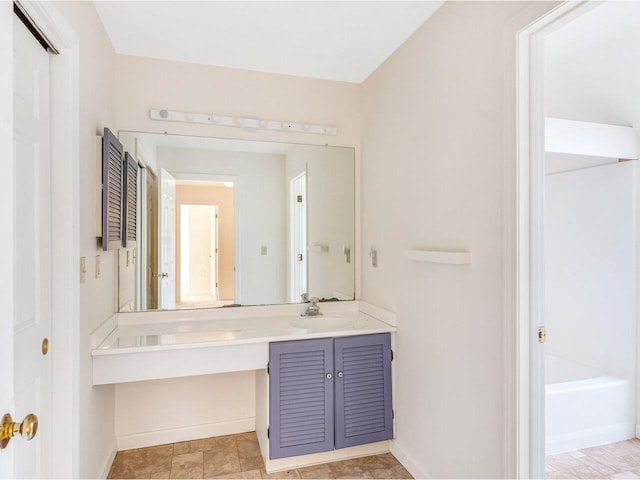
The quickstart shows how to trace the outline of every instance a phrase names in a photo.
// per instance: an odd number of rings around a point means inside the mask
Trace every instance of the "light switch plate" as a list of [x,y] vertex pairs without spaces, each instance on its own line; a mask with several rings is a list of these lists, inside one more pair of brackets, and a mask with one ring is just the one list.
[[82,256],[84,257],[80,257],[80,283],[84,283],[86,280],[86,257]]

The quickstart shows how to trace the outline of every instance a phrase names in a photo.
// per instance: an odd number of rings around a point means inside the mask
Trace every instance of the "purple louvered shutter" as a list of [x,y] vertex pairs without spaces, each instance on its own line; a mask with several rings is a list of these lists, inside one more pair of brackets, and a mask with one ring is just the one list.
[[128,152],[125,152],[123,166],[123,189],[122,222],[123,226],[122,239],[122,247],[135,247],[137,231],[137,192],[138,164]]
[[122,170],[123,164],[122,159],[123,151],[123,147],[114,134],[107,128],[105,128],[103,137],[102,160],[103,167],[102,174],[102,247],[104,251],[120,247],[122,243]]
[[320,339],[270,343],[269,380],[270,399],[269,414],[270,459],[334,450],[334,430],[333,407],[334,398],[333,359],[333,339]]
[[391,351],[389,334],[374,334],[334,339],[336,380],[335,387],[335,447],[341,448],[391,439],[393,435],[392,416],[391,375]]

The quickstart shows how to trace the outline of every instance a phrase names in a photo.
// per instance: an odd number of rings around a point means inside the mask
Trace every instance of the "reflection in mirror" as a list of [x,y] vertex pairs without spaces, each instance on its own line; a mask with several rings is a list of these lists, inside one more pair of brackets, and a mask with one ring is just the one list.
[[355,235],[354,200],[354,152],[353,148],[278,143],[128,132],[120,132],[119,137],[125,148],[140,164],[138,207],[138,240],[133,248],[119,249],[119,311],[217,307],[222,306],[297,303],[304,298],[316,297],[327,300],[353,300],[355,285],[354,254]]

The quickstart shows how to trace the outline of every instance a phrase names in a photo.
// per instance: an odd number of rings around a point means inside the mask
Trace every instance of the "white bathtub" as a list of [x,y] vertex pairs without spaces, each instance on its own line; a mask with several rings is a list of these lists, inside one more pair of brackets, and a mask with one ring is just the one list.
[[547,355],[545,372],[546,386],[546,455],[558,453],[629,439],[635,436],[635,427],[632,385],[630,381],[620,378],[607,375],[592,368],[551,355]]

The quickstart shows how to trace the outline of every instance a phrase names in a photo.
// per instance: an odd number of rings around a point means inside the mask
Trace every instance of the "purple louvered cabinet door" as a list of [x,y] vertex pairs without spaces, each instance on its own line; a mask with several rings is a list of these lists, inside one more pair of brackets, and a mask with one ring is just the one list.
[[112,132],[107,128],[104,129],[102,157],[102,247],[105,251],[111,249],[119,248],[122,243],[122,199],[123,189],[122,182],[123,160],[123,146]]
[[391,350],[389,333],[337,338],[334,342],[334,355],[336,376],[335,385],[335,447],[341,448],[391,439],[393,435],[391,383]]
[[333,363],[333,339],[306,340],[270,343],[269,375],[269,424],[270,459],[334,450],[334,421],[333,408],[334,394]]

